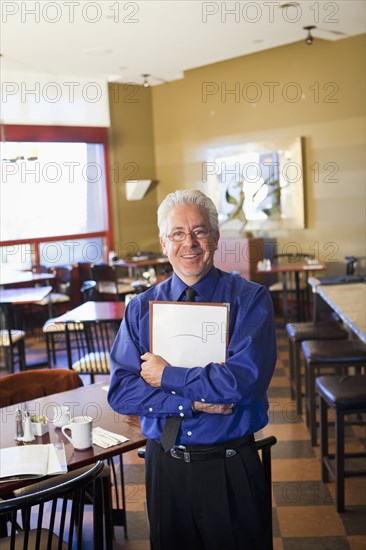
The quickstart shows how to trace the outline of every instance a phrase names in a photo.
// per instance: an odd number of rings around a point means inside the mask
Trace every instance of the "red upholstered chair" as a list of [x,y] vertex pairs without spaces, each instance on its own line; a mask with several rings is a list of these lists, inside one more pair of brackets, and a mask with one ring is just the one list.
[[30,370],[12,374],[0,378],[0,407],[3,407],[23,402],[25,399],[30,400],[49,395],[77,388],[82,386],[83,382],[76,372],[66,369],[38,369],[36,370]]

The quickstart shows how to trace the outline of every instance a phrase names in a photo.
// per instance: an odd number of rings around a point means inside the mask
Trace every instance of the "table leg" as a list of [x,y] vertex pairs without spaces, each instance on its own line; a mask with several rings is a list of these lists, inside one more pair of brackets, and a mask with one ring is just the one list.
[[302,320],[302,314],[300,300],[300,287],[299,272],[295,271],[295,282],[296,302],[296,318],[298,322]]
[[287,321],[287,282],[286,273],[284,272],[282,273],[283,289],[283,312],[284,324],[286,327]]

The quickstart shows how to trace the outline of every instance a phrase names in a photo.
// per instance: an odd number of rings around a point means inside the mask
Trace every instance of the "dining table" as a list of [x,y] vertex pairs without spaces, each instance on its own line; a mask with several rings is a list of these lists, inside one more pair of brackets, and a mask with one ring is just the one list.
[[[126,518],[123,475],[123,454],[145,445],[147,439],[141,434],[139,417],[122,415],[112,410],[107,401],[107,393],[108,387],[104,381],[71,390],[28,401],[25,394],[23,403],[0,408],[0,445],[2,449],[27,444],[14,440],[16,425],[15,415],[18,408],[23,411],[27,410],[38,415],[43,415],[49,419],[48,423],[49,431],[42,436],[36,437],[33,445],[52,444],[64,444],[68,472],[94,463],[98,460],[105,460],[120,457],[123,508],[112,509],[112,519],[114,525],[126,526]],[[105,448],[94,444],[86,450],[76,450],[62,432],[60,428],[55,426],[55,409],[56,405],[69,407],[71,417],[82,416],[91,417],[93,421],[93,428],[99,427],[110,432],[126,437],[127,441]],[[0,498],[9,495],[15,489],[34,483],[34,479],[28,479],[14,480],[0,483]]]
[[286,325],[288,318],[287,302],[288,300],[288,292],[287,277],[289,273],[294,273],[296,306],[296,319],[298,322],[304,320],[304,313],[301,307],[301,298],[300,294],[301,290],[300,285],[300,274],[316,271],[325,271],[327,266],[317,261],[312,260],[310,261],[298,261],[276,262],[262,262],[257,268],[256,273],[261,274],[267,273],[270,274],[280,274],[282,279],[282,288],[283,310],[284,325]]
[[51,273],[34,273],[30,271],[12,270],[7,268],[1,267],[0,272],[0,287],[23,284],[35,285],[40,283],[44,283],[50,281],[55,278],[55,274]]
[[52,320],[56,323],[79,322],[117,321],[121,321],[123,318],[125,310],[125,302],[109,301],[104,302],[92,301],[88,301],[70,310],[64,314]]
[[43,286],[39,287],[25,287],[6,289],[0,289],[0,304],[5,304],[22,305],[34,303],[41,301],[45,298],[50,294],[52,290],[52,286]]
[[366,344],[366,282],[355,283],[333,284],[322,284],[321,280],[314,277],[309,277],[308,282],[312,288],[314,295],[314,301],[318,295],[327,303],[340,318],[346,326],[348,326],[355,335]]
[[130,258],[120,259],[113,261],[111,265],[116,269],[121,268],[127,268],[129,277],[133,279],[135,278],[144,271],[149,270],[150,268],[162,270],[161,273],[172,270],[171,265],[168,259],[164,257],[157,257],[149,258],[146,256],[139,257],[134,257]]

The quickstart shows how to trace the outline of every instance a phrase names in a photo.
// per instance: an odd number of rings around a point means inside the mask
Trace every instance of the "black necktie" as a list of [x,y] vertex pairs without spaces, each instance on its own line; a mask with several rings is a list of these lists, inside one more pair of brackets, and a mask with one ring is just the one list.
[[[172,416],[167,418],[160,440],[162,446],[165,452],[171,451],[169,450],[174,447],[182,420],[181,416]],[[189,302],[193,302],[195,297],[197,293],[194,289],[190,287],[186,287],[185,291],[186,301]]]

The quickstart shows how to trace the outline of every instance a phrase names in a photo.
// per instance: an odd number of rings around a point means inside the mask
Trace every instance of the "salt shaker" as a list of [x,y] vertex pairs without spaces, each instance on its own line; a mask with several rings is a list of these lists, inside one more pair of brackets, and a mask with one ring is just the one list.
[[22,439],[25,442],[29,442],[34,441],[35,437],[33,433],[29,411],[25,411],[24,416],[25,420],[24,425],[24,435]]
[[16,426],[15,435],[14,439],[19,441],[23,439],[24,433],[23,428],[23,424],[22,413],[20,409],[17,409],[15,415]]

